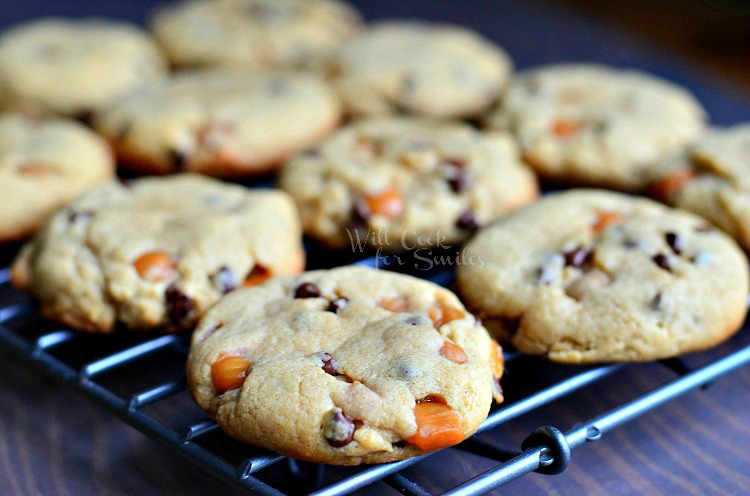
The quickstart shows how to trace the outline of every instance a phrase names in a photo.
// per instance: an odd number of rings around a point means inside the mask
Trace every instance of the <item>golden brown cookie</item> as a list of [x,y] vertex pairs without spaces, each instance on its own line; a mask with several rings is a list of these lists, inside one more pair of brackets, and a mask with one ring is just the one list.
[[626,191],[640,191],[646,187],[659,163],[700,135],[705,126],[706,114],[699,102],[686,90],[674,84],[643,72],[589,64],[561,64],[541,67],[519,73],[509,87],[498,108],[487,120],[491,128],[511,131],[516,137],[527,162],[541,175],[567,184],[603,187]]
[[0,114],[0,199],[0,242],[23,238],[31,234],[56,210],[89,188],[111,179],[114,174],[114,158],[106,142],[77,122],[63,119],[39,119],[20,114]]
[[187,366],[189,388],[195,399],[230,437],[300,459],[340,465],[387,462],[415,456],[458,443],[475,432],[488,413],[493,397],[503,400],[497,381],[503,371],[502,352],[484,329],[451,292],[429,282],[391,272],[351,267],[272,279],[262,285],[233,292],[222,299],[203,317],[194,334]]
[[148,34],[136,26],[116,21],[95,18],[79,20],[49,18],[30,22],[13,28],[0,36],[0,108],[37,113],[57,113],[88,120],[92,113],[137,89],[163,80],[167,74],[166,61]]
[[365,119],[349,125],[324,142],[291,160],[282,171],[279,183],[297,203],[306,233],[333,247],[368,245],[392,251],[432,246],[451,246],[463,241],[477,228],[535,199],[538,191],[535,176],[522,162],[517,147],[509,135],[496,132],[482,132],[461,123],[436,121],[422,118],[386,118]]
[[95,122],[95,128],[110,140],[124,166],[145,173],[197,172],[217,177],[236,177],[257,175],[274,169],[288,157],[327,136],[337,126],[341,112],[337,97],[325,82],[310,74],[238,69],[202,69],[182,72],[160,85],[153,85],[122,100],[99,114]]
[[704,349],[722,342],[738,330],[745,317],[748,288],[748,267],[746,258],[734,241],[693,214],[666,207],[650,200],[595,190],[573,190],[564,193],[552,194],[483,230],[466,246],[467,254],[482,262],[459,266],[457,276],[459,287],[469,306],[477,310],[490,331],[510,340],[519,350],[560,362],[573,363],[653,360]]
[[293,203],[284,193],[270,190],[252,190],[193,175],[181,175],[176,177],[141,179],[125,183],[113,182],[91,190],[52,217],[50,221],[22,251],[13,267],[13,283],[39,299],[44,315],[77,329],[93,332],[113,332],[117,326],[135,330],[178,330],[189,328],[221,296],[239,286],[256,284],[272,276],[300,272],[304,267],[304,254],[301,243],[301,231]]
[[653,196],[674,206],[691,211],[707,219],[735,238],[746,250],[750,252],[750,177],[747,173],[750,162],[750,125],[743,124],[724,129],[716,129],[694,143],[683,152],[667,160],[651,186]]

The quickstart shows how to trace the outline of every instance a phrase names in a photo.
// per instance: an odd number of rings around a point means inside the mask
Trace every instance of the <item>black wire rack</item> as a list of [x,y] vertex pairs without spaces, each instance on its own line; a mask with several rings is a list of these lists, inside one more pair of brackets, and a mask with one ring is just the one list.
[[[119,336],[92,336],[57,327],[40,317],[33,302],[10,287],[8,269],[0,272],[0,323],[0,341],[56,378],[69,385],[140,431],[174,449],[198,465],[236,486],[260,495],[304,494],[331,496],[350,494],[381,480],[404,494],[418,496],[433,495],[401,472],[414,464],[431,464],[431,454],[393,463],[361,467],[333,478],[326,476],[325,466],[296,461],[265,450],[239,445],[222,434],[217,424],[204,416],[177,426],[148,411],[150,407],[164,403],[186,401],[187,394],[183,367],[188,348],[188,336],[131,334]],[[450,449],[479,455],[496,462],[492,468],[441,493],[465,496],[483,494],[533,471],[551,475],[563,472],[571,461],[571,450],[599,439],[613,429],[750,362],[750,344],[745,344],[693,370],[678,358],[658,362],[678,376],[601,415],[586,419],[564,432],[553,426],[541,426],[524,439],[520,451],[507,450],[473,437]],[[566,373],[546,384],[534,384],[528,392],[494,408],[476,434],[481,434],[604,379],[628,365],[614,364],[589,367],[565,367]],[[426,278],[445,286],[452,282],[452,271],[443,271]],[[157,381],[134,392],[121,392],[133,388],[134,378]],[[508,367],[528,358],[514,351],[505,355]],[[97,341],[91,356],[81,352],[81,341]],[[149,365],[149,359],[166,352],[172,355],[171,366],[162,359]],[[374,257],[358,261],[357,265],[374,266],[380,261]],[[111,379],[113,374],[129,378],[127,387]]]

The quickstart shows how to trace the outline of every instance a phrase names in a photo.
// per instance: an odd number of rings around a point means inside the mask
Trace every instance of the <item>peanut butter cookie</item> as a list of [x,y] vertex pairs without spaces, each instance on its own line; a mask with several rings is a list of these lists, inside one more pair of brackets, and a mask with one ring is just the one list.
[[379,115],[401,113],[442,117],[474,117],[486,111],[497,99],[509,79],[512,69],[512,63],[508,55],[498,46],[474,32],[458,26],[401,21],[390,21],[373,25],[359,36],[344,44],[325,64],[326,73],[340,94],[348,112],[354,115]]
[[737,331],[745,318],[748,289],[748,266],[745,256],[733,240],[693,214],[666,207],[650,200],[601,191],[576,190],[550,195],[483,230],[468,244],[467,251],[484,263],[458,267],[458,284],[469,305],[478,311],[488,328],[500,337],[508,338],[519,350],[560,362],[573,363],[653,360],[701,350],[720,343]]
[[256,284],[272,276],[300,272],[304,265],[300,226],[293,203],[283,192],[252,190],[188,174],[173,177],[141,179],[125,183],[113,182],[91,190],[52,217],[50,221],[22,251],[13,266],[13,283],[40,299],[42,313],[76,329],[94,332],[113,332],[118,325],[133,330],[178,330],[189,328],[220,296],[240,286]]
[[333,247],[364,243],[391,251],[437,245],[447,246],[462,242],[478,227],[535,199],[538,191],[535,176],[522,162],[511,136],[497,132],[481,132],[463,124],[416,118],[385,118],[369,118],[347,126],[319,146],[297,156],[283,168],[279,185],[291,195],[298,205],[305,231],[310,235]]
[[228,294],[203,317],[194,334],[187,366],[189,388],[195,399],[230,437],[296,458],[329,464],[352,465],[399,460],[456,444],[475,432],[487,415],[494,395],[499,402],[503,397],[497,381],[503,373],[502,350],[451,292],[427,281],[385,271],[348,267],[272,279],[264,284]]
[[114,174],[114,158],[106,142],[77,122],[58,118],[42,119],[20,114],[0,114],[0,203],[0,242],[22,238],[34,232],[57,208],[61,207],[87,189],[112,178]]
[[125,23],[102,19],[67,20],[51,18],[31,22],[17,26],[0,36],[0,108],[38,113],[57,113],[88,120],[94,112],[135,90],[164,79],[167,74],[166,61],[149,35],[138,27]]
[[651,179],[657,164],[697,137],[704,129],[705,111],[696,99],[682,87],[642,72],[588,64],[567,64],[546,66],[522,72],[513,81],[495,113],[488,120],[490,127],[510,131],[516,136],[527,162],[543,176],[569,184],[597,186],[627,191],[642,191]]

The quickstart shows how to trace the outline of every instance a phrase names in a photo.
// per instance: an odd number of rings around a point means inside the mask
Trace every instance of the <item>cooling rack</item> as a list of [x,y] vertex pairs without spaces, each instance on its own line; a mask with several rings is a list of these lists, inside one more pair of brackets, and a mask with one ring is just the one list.
[[[9,272],[6,268],[0,275],[0,341],[59,380],[66,383],[140,431],[178,451],[192,461],[229,482],[254,494],[275,495],[308,493],[317,496],[333,496],[349,494],[381,480],[404,494],[418,496],[434,495],[403,474],[403,470],[415,464],[430,464],[433,454],[393,463],[352,469],[342,474],[326,475],[326,466],[295,461],[268,451],[239,445],[222,434],[217,424],[205,417],[175,425],[148,411],[151,406],[171,402],[182,404],[188,401],[183,369],[188,347],[188,335],[158,335],[92,336],[57,327],[41,318],[32,302],[9,287]],[[533,471],[553,475],[563,472],[571,462],[573,450],[599,439],[613,429],[677,397],[701,386],[750,362],[750,344],[745,344],[692,370],[679,358],[658,362],[678,376],[630,401],[592,418],[581,418],[579,423],[563,431],[556,426],[541,426],[527,436],[519,450],[505,449],[473,437],[450,449],[474,454],[496,462],[492,468],[453,487],[444,488],[440,494],[465,496],[482,494]],[[626,366],[616,364],[590,367],[562,367],[562,374],[551,373],[549,383],[531,385],[530,390],[494,408],[476,434],[481,434],[602,380]],[[444,286],[452,283],[452,269],[432,271],[426,278]],[[374,256],[360,260],[355,264],[387,270],[393,269]],[[520,361],[536,359],[512,352],[505,355],[508,369],[512,371]],[[162,358],[155,364],[148,361],[161,353]],[[147,383],[138,390],[139,382]]]

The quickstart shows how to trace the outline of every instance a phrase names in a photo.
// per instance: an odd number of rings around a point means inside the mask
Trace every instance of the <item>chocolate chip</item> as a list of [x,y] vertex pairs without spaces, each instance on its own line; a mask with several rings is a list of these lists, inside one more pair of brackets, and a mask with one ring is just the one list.
[[94,213],[90,211],[71,210],[68,215],[69,222],[74,223],[79,220],[82,220],[91,217]]
[[652,257],[652,259],[658,266],[664,270],[671,272],[672,266],[669,258],[665,254],[659,253]]
[[337,313],[341,309],[345,308],[347,306],[349,299],[345,297],[338,297],[330,302],[330,303],[326,310],[330,312]]
[[448,178],[448,183],[451,189],[455,193],[460,193],[466,190],[469,184],[469,179],[465,172],[461,170],[457,170],[455,174],[452,177]]
[[90,109],[83,109],[75,114],[74,118],[80,122],[88,127],[92,127],[94,119],[94,111]]
[[429,323],[426,318],[423,317],[418,315],[408,315],[404,320],[404,322],[408,325],[416,326],[421,325],[428,325]]
[[667,232],[665,235],[666,242],[675,254],[679,255],[683,248],[683,239],[673,232]]
[[355,428],[355,423],[353,419],[347,415],[339,408],[334,408],[329,412],[328,417],[324,423],[324,436],[331,446],[337,448],[343,447],[349,444],[353,439]]
[[539,284],[545,285],[549,285],[555,278],[555,271],[549,267],[539,267],[536,272],[536,277]]
[[310,148],[312,149],[307,149],[300,153],[304,158],[313,159],[317,159],[321,158],[321,154],[319,150],[315,148]]
[[327,374],[334,376],[338,375],[335,368],[335,364],[330,354],[322,352],[323,363],[322,368]]
[[165,291],[165,295],[167,310],[170,319],[173,323],[178,324],[183,322],[185,318],[191,314],[195,306],[194,301],[177,287],[176,283],[172,283]]
[[630,238],[628,238],[623,241],[623,247],[624,247],[629,250],[638,248],[641,246],[641,242],[638,240]]
[[393,376],[398,379],[406,381],[411,381],[424,374],[422,371],[410,358],[400,358],[392,364],[393,370]]
[[171,148],[168,153],[169,155],[169,160],[172,166],[176,171],[180,171],[184,170],[186,165],[188,161],[188,157],[187,153],[178,149]]
[[593,256],[593,252],[587,248],[580,245],[566,252],[563,252],[564,261],[566,266],[571,266],[580,268],[589,265]]
[[322,293],[319,287],[313,283],[302,283],[296,288],[294,297],[299,299],[308,298],[314,298],[321,297]]
[[213,283],[216,288],[223,293],[227,293],[233,290],[237,287],[237,278],[232,269],[226,266],[222,266],[211,278]]
[[658,310],[660,307],[662,302],[663,296],[661,292],[658,292],[652,299],[650,304],[650,308],[653,310]]
[[479,225],[474,214],[472,210],[467,210],[459,216],[456,222],[456,226],[461,229],[473,232],[479,229]]

